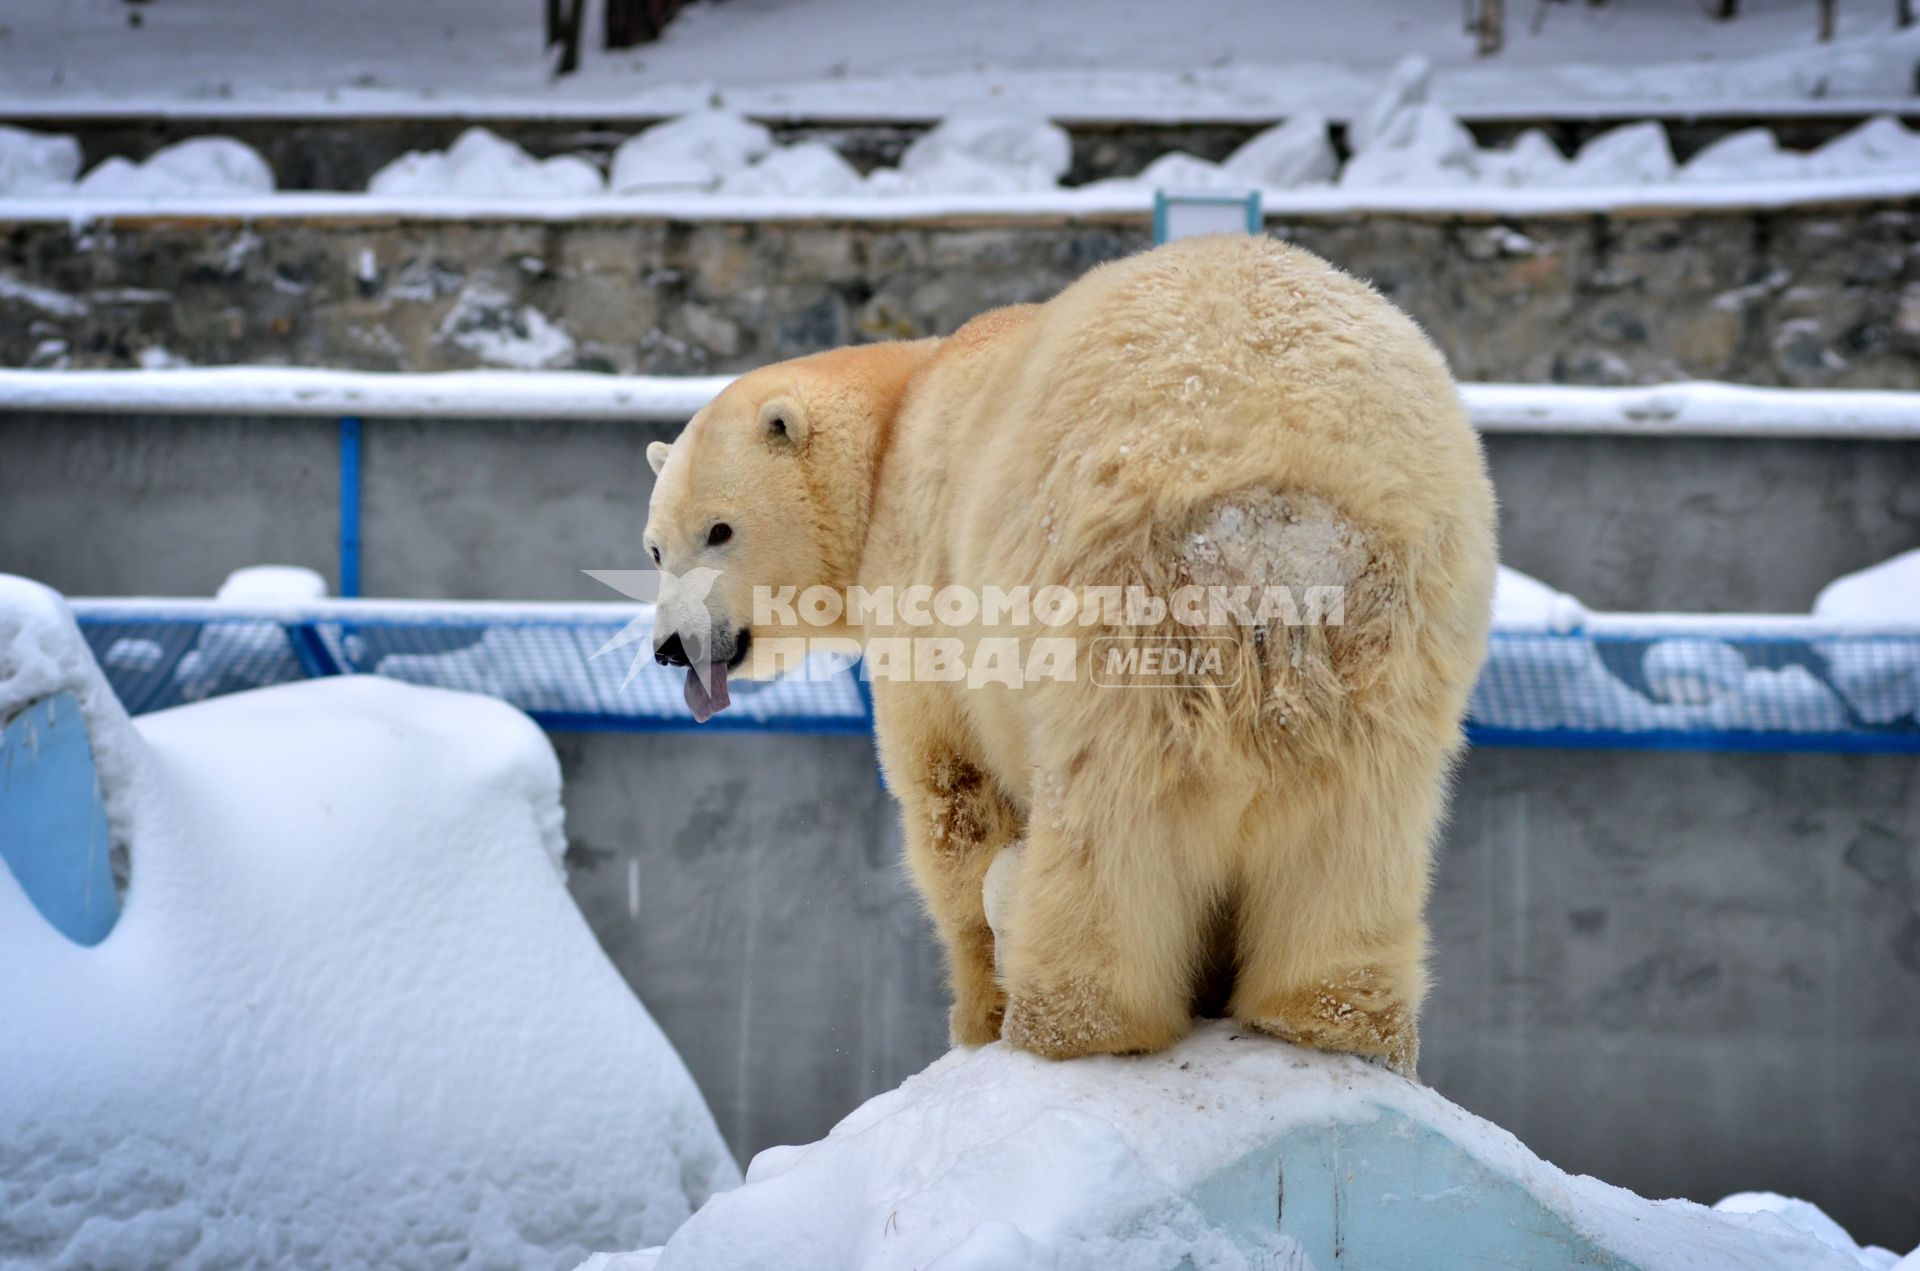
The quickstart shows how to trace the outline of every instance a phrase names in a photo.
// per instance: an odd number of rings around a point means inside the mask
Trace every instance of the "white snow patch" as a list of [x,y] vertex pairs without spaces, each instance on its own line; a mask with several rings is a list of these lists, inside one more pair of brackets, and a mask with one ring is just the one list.
[[443,319],[435,337],[441,342],[466,351],[486,365],[527,370],[551,368],[572,362],[576,345],[565,329],[531,306],[515,306],[510,295],[486,283],[476,283],[466,288]]
[[80,196],[91,199],[162,200],[176,198],[218,198],[271,194],[275,188],[275,176],[266,161],[254,149],[232,138],[214,136],[191,138],[160,149],[139,164],[120,157],[109,158],[86,173],[75,188]]
[[105,792],[131,847],[131,884],[118,926],[94,949],[72,945],[43,921],[6,869],[0,875],[0,1245],[38,1263],[101,1267],[282,1265],[411,1267],[568,1265],[596,1247],[660,1242],[736,1172],[686,1069],[602,953],[567,893],[558,862],[564,847],[558,764],[544,736],[520,713],[487,699],[357,677],[289,685],[125,720],[58,596],[23,580],[0,577],[0,704],[71,689],[85,707]]
[[1743,1192],[1728,1196],[1715,1203],[1712,1209],[1722,1213],[1767,1215],[1789,1228],[1817,1240],[1828,1248],[1855,1259],[1861,1267],[1877,1270],[1896,1266],[1901,1260],[1897,1254],[1879,1247],[1858,1245],[1844,1228],[1811,1202],[1770,1192]]
[[1920,549],[1915,549],[1870,567],[1835,579],[1818,593],[1811,611],[1816,617],[1866,625],[1920,625]]
[[[1920,720],[1920,650],[1913,641],[1860,642],[1851,641],[1817,644],[1829,660],[1828,676],[1862,719],[1873,724],[1884,724],[1910,716]],[[1920,627],[1920,552],[1919,548],[1831,582],[1817,595],[1812,612],[1816,618],[1865,627]]]
[[502,200],[581,197],[602,194],[606,186],[598,168],[578,156],[559,156],[542,161],[483,127],[472,127],[464,131],[446,151],[411,151],[383,167],[369,180],[369,194],[391,196],[491,198]]
[[711,191],[724,179],[770,154],[774,148],[771,131],[730,111],[713,109],[693,112],[650,128],[620,144],[613,157],[609,185],[613,193],[626,194],[680,190]]
[[82,152],[77,140],[71,136],[46,134],[0,125],[0,196],[19,197],[61,192],[71,187],[77,176],[82,162]]
[[897,171],[880,170],[869,176],[868,187],[877,193],[1004,193],[1055,189],[1071,164],[1072,142],[1065,130],[1042,118],[1001,114],[960,114],[948,118],[913,141],[903,153]]
[[777,149],[750,167],[730,174],[721,180],[718,191],[723,195],[751,197],[837,197],[859,193],[862,188],[862,176],[833,148],[822,143],[810,142]]
[[1585,606],[1575,598],[1516,570],[1501,565],[1497,572],[1493,612],[1494,626],[1505,629],[1528,629],[1562,633],[1574,631],[1584,626],[1589,615]]
[[1737,1266],[1808,1271],[1855,1271],[1859,1263],[1771,1217],[1718,1212],[1684,1201],[1649,1201],[1589,1178],[1570,1176],[1541,1161],[1511,1136],[1421,1087],[1353,1059],[1306,1051],[1217,1022],[1202,1024],[1189,1038],[1160,1055],[1050,1062],[1003,1044],[953,1052],[896,1090],[870,1100],[816,1144],[768,1149],[754,1159],[744,1187],[713,1199],[658,1251],[590,1263],[606,1271],[733,1268],[1099,1267],[1120,1271],[1289,1265],[1295,1246],[1275,1231],[1259,1234],[1219,1224],[1196,1200],[1197,1189],[1291,1129],[1371,1122],[1387,1109],[1439,1133],[1631,1265]]

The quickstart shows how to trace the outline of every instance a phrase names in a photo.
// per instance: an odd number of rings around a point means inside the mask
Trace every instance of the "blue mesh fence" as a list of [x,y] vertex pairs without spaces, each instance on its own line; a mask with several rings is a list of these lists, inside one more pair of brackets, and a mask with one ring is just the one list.
[[[1681,620],[1663,632],[1654,621],[1632,631],[1496,632],[1470,707],[1470,732],[1476,744],[1578,747],[1920,752],[1920,632],[1882,633],[1805,629],[1754,619],[1757,629]],[[539,606],[394,606],[375,603],[349,617],[340,601],[310,615],[211,616],[208,604],[82,600],[75,612],[96,657],[130,711],[141,713],[242,689],[329,674],[366,673],[504,698],[552,730],[667,730],[696,727],[681,697],[683,674],[654,666],[641,643],[592,656],[642,611],[544,613]],[[855,733],[871,730],[870,696],[851,668],[814,663],[806,673],[765,684],[736,683],[732,708],[705,727],[716,730]],[[644,656],[629,677],[635,650]]]
[[[593,656],[628,625],[625,614],[604,619],[398,616],[210,619],[191,613],[134,616],[123,602],[110,602],[100,613],[79,601],[75,615],[96,658],[129,711],[138,714],[247,688],[333,674],[372,673],[416,684],[481,693],[507,700],[552,730],[666,730],[697,727],[681,696],[684,673],[654,665],[643,633],[639,642]],[[734,682],[731,708],[706,725],[708,729],[862,734],[872,728],[865,691],[848,667],[818,660],[799,673],[768,683]]]

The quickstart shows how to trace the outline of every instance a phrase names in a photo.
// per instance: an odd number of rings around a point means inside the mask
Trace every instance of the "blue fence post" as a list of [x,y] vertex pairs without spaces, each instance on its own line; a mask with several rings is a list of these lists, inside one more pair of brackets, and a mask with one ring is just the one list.
[[339,594],[344,597],[358,597],[361,593],[361,446],[362,420],[355,416],[342,416],[339,421],[340,475],[338,569],[339,573]]

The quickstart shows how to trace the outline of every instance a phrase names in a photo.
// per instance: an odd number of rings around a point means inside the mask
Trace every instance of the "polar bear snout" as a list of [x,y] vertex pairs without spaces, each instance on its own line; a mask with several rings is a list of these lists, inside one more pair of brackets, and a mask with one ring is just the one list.
[[695,664],[719,664],[731,670],[736,669],[745,661],[750,651],[751,637],[748,631],[728,629],[695,633],[661,629],[656,627],[653,656],[661,666],[685,668]]

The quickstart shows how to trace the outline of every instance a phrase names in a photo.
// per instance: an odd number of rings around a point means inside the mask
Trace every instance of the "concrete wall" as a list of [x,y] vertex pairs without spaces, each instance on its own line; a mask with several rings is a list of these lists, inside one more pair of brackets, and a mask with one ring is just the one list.
[[[1920,1166],[1920,776],[1913,759],[1479,750],[1466,762],[1435,880],[1435,990],[1423,1023],[1424,1079],[1560,1165],[1654,1196],[1683,1195],[1708,1202],[1734,1190],[1768,1188],[1812,1198],[1858,1235],[1903,1250],[1920,1240],[1912,1187]],[[566,773],[573,891],[609,951],[685,1056],[736,1151],[816,1138],[862,1098],[888,1088],[944,1051],[945,999],[928,933],[896,865],[898,832],[864,739],[595,735],[558,738]]]
[[[1508,563],[1578,595],[1594,608],[1804,612],[1824,582],[1920,545],[1920,445],[1902,442],[1592,438],[1495,435],[1486,442],[1501,506],[1503,556]],[[338,434],[332,421],[169,419],[8,414],[0,407],[0,568],[33,575],[71,594],[210,594],[231,569],[268,560],[308,565],[334,577],[337,557]],[[615,599],[580,570],[637,566],[652,475],[644,460],[645,444],[677,432],[674,426],[370,420],[364,428],[363,588],[366,594],[438,598]]]
[[[0,364],[123,366],[156,347],[199,364],[255,362],[426,370],[526,359],[578,369],[675,373],[731,370],[851,341],[944,333],[993,306],[1047,298],[1091,267],[1147,245],[1146,217],[976,218],[910,222],[686,222],[620,219],[454,221],[372,216],[320,218],[131,217],[0,226]],[[1920,201],[1678,214],[1652,209],[1620,214],[1517,217],[1332,215],[1272,221],[1270,229],[1371,280],[1427,327],[1462,379],[1621,384],[1690,377],[1804,385],[1920,387]]]

